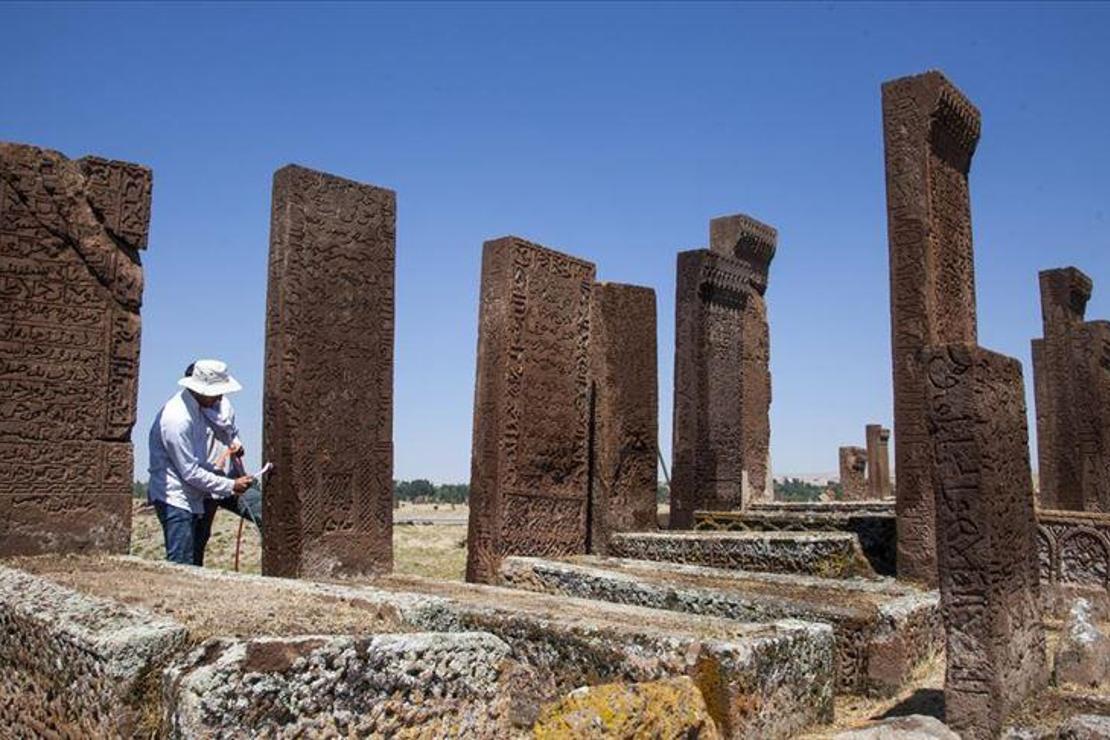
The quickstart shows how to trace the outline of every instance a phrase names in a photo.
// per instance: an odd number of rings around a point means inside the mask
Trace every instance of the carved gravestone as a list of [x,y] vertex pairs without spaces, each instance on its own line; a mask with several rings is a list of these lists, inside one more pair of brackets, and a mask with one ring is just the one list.
[[769,267],[777,246],[777,231],[747,216],[735,215],[710,221],[710,250],[695,250],[679,253],[677,274],[674,418],[674,452],[670,527],[691,528],[695,509],[742,510],[753,499],[770,500],[772,483],[769,461],[769,409],[771,398],[767,312],[765,300]]
[[479,329],[468,538],[467,581],[492,582],[502,557],[511,554],[551,556],[585,553],[587,546],[587,519],[590,469],[589,452],[591,381],[590,332],[591,298],[595,274],[595,265],[514,237],[504,237],[484,244],[480,294]]
[[56,152],[25,145],[0,143],[0,366],[0,556],[83,551],[127,552],[130,542],[133,451],[129,436],[135,420],[143,275],[138,251],[147,247],[152,181],[151,170],[140,165],[91,157],[73,161]]
[[885,82],[882,89],[890,270],[894,401],[895,467],[898,478],[896,506],[898,521],[898,576],[929,584],[936,582],[934,515],[934,497],[928,474],[928,439],[922,403],[924,378],[918,353],[926,346],[977,339],[968,174],[980,131],[980,113],[939,71]]
[[945,699],[946,723],[963,738],[996,738],[1009,711],[1045,680],[1045,636],[1041,619],[1038,556],[1021,363],[966,342],[928,348],[921,354],[926,376],[923,396],[930,439],[933,484],[936,495],[936,547],[943,615],[947,633]]
[[1110,322],[1084,320],[1085,309],[1094,287],[1090,277],[1073,267],[1043,271],[1039,274],[1044,332],[1043,340],[1033,340],[1034,377],[1037,411],[1040,488],[1039,502],[1042,508],[1110,512]]
[[287,166],[275,172],[270,244],[263,444],[265,457],[275,463],[264,497],[263,573],[271,576],[309,577],[386,572],[392,569],[392,398],[394,321],[395,193],[296,166]]
[[876,424],[866,426],[867,463],[868,491],[867,497],[871,499],[879,499],[891,497],[891,485],[889,455],[889,446],[890,430]]
[[861,500],[867,498],[867,488],[866,475],[868,460],[867,451],[863,448],[853,446],[839,447],[839,474],[843,500]]
[[606,554],[609,535],[613,533],[651,530],[657,528],[657,458],[658,406],[655,292],[650,288],[612,283],[598,283],[593,286],[590,332],[591,372],[593,381],[591,474],[589,519],[591,552]]

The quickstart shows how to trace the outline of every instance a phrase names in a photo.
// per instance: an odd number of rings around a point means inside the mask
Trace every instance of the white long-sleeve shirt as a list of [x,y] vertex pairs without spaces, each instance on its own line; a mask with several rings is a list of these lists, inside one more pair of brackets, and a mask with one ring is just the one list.
[[214,465],[219,449],[239,441],[234,411],[225,396],[214,409],[203,409],[189,391],[182,389],[170,399],[155,418],[149,437],[150,467],[149,498],[196,514],[203,513],[205,498],[222,498],[233,495],[234,480]]

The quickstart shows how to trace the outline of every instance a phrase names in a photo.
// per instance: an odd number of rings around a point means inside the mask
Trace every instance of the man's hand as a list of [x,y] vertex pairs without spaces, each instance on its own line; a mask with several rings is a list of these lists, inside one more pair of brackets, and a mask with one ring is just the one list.
[[233,487],[234,494],[241,494],[248,490],[254,482],[254,477],[247,475],[236,478]]

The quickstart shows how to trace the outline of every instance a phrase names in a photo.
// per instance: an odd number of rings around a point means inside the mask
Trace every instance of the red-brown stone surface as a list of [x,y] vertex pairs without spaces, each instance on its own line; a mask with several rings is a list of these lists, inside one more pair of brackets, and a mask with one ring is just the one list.
[[384,572],[392,569],[392,397],[394,320],[395,200],[394,192],[295,166],[286,166],[274,175],[268,294],[263,446],[265,457],[275,463],[264,498],[263,572],[268,575],[307,577]]
[[1045,637],[1041,616],[1038,556],[1023,381],[1020,362],[966,343],[927,348],[921,355],[926,378],[923,396],[930,439],[933,484],[936,497],[936,547],[942,605],[947,634],[945,698],[946,723],[968,740],[997,737],[1008,712],[1045,680]]
[[1043,271],[1039,275],[1044,333],[1044,339],[1032,341],[1037,412],[1040,486],[1039,502],[1042,508],[1110,512],[1110,322],[1084,320],[1085,309],[1093,289],[1093,281],[1077,268],[1070,267]]
[[695,509],[741,510],[753,499],[770,500],[771,474],[769,467],[769,410],[772,392],[769,365],[769,333],[765,299],[769,267],[777,246],[777,231],[747,216],[735,215],[710,221],[710,249],[683,252],[678,255],[676,294],[676,331],[674,405],[674,450],[670,527],[691,528]]
[[587,521],[590,467],[589,454],[591,384],[590,333],[591,298],[595,275],[594,264],[510,236],[485,243],[483,251],[468,536],[467,581],[494,582],[501,557],[511,554],[551,556],[585,553],[587,546]]
[[151,170],[139,165],[93,157],[70,161],[60,153],[25,145],[0,143],[0,370],[0,556],[77,551],[125,552],[129,549],[133,452],[129,437],[135,420],[143,278],[139,252],[147,244],[152,180]]
[[593,286],[590,343],[593,386],[592,469],[590,484],[590,552],[605,554],[610,533],[651,530],[657,527],[658,388],[655,293],[651,288],[611,283],[598,283]]
[[889,249],[894,402],[895,468],[897,476],[898,576],[929,584],[936,583],[934,497],[928,473],[928,437],[924,419],[923,375],[918,353],[926,346],[977,340],[968,172],[980,133],[980,113],[939,71],[890,81],[882,86]]
[[867,498],[867,486],[866,475],[868,459],[867,449],[854,446],[839,447],[839,474],[843,500],[861,500]]
[[867,486],[868,490],[867,497],[873,499],[881,499],[890,497],[892,493],[889,457],[889,446],[890,430],[876,424],[866,425]]

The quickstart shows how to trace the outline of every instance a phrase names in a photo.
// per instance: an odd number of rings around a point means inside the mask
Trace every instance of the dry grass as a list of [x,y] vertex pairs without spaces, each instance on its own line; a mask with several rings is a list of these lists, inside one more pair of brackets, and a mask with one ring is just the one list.
[[[466,553],[465,545],[466,527],[457,525],[395,525],[393,538],[396,573],[445,579],[460,580],[464,577]],[[240,519],[230,512],[219,510],[215,518],[212,535],[206,553],[206,567],[231,571],[234,567],[237,533]],[[164,559],[164,544],[161,529],[153,509],[136,502],[134,506],[131,551],[133,555],[150,559]],[[240,558],[240,571],[248,573],[260,573],[261,542],[256,528],[249,522],[244,524]],[[410,506],[402,508],[403,513],[434,519],[438,516],[467,517],[466,507],[457,507],[453,512],[450,507]]]

